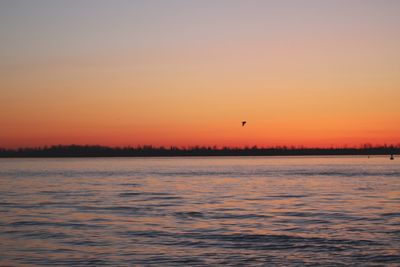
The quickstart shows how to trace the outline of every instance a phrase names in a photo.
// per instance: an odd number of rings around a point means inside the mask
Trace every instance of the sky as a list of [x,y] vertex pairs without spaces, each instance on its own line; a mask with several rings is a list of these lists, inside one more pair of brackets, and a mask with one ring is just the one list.
[[[400,1],[394,0],[265,0],[145,0],[141,1],[109,0],[0,0],[0,147],[10,148],[59,144],[97,144],[111,146],[143,145],[168,146],[187,146],[202,145],[233,146],[357,146],[364,143],[379,144],[400,144]],[[240,126],[243,119],[248,122],[245,127]]]

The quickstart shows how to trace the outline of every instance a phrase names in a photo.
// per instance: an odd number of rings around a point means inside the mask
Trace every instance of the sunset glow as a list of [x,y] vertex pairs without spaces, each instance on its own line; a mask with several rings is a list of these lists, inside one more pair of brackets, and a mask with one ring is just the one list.
[[[398,144],[400,133],[400,1],[286,1],[124,1],[17,1],[0,2],[0,125],[0,147],[10,148],[59,144],[97,144],[115,146],[139,145],[172,146],[216,145],[221,146],[274,146],[278,145],[315,146],[357,146],[364,143],[381,144]],[[245,127],[240,126],[243,119],[248,122]]]

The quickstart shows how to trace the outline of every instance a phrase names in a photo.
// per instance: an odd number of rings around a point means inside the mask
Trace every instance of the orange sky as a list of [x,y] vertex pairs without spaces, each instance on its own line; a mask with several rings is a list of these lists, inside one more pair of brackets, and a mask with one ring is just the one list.
[[[324,146],[359,145],[363,143],[382,144],[400,144],[400,30],[400,1],[309,1],[168,1],[90,1],[59,2],[43,0],[25,2],[17,1],[0,2],[0,59],[0,147],[13,147],[61,144],[140,145],[146,144],[187,146],[194,145],[264,146],[285,145]],[[246,119],[248,123],[243,129],[239,123]]]

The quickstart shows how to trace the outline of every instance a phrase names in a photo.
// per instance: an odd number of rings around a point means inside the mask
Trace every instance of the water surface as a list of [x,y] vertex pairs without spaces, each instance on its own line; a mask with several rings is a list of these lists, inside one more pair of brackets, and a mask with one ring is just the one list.
[[306,265],[397,265],[400,261],[400,160],[391,161],[386,157],[266,157],[211,157],[207,158],[137,158],[61,159],[0,159],[0,265],[111,265],[115,266],[142,265],[188,265],[192,266],[233,265],[254,266],[277,265],[291,266]]

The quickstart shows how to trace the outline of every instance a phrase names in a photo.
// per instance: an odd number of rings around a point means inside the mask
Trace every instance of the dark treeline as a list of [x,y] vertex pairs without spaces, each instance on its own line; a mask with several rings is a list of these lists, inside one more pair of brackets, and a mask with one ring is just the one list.
[[292,147],[271,147],[267,148],[249,147],[240,148],[224,147],[220,148],[216,147],[200,147],[198,146],[185,148],[179,147],[157,147],[149,146],[127,147],[113,147],[85,145],[59,145],[55,146],[31,148],[5,149],[0,149],[0,157],[163,157],[186,156],[282,156],[323,155],[379,155],[400,154],[400,145],[392,146],[394,145],[375,146],[365,145],[358,148],[350,148],[346,147],[342,148],[314,148]]

